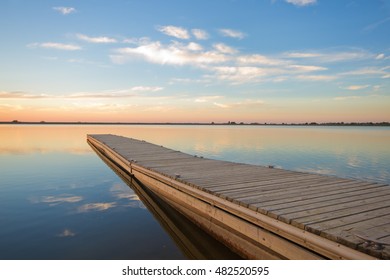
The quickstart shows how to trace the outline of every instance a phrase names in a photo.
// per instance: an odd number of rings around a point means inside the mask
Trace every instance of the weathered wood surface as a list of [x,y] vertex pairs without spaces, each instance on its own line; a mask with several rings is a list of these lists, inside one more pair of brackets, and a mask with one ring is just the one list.
[[[104,144],[118,154],[122,161],[157,173],[168,178],[245,208],[255,213],[259,213],[294,227],[346,246],[374,257],[388,259],[390,255],[390,248],[387,244],[390,239],[390,186],[378,183],[291,171],[252,165],[207,159],[186,154],[142,141],[113,135],[88,135],[89,140],[96,141]],[[360,236],[375,240],[386,245],[377,246],[368,246]]]

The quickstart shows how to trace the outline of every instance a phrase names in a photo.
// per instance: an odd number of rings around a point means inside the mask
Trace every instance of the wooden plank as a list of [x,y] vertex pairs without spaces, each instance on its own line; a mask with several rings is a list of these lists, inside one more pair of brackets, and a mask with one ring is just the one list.
[[[359,199],[347,202],[341,203],[334,203],[320,207],[321,206],[314,207],[308,210],[303,210],[294,212],[278,211],[273,211],[273,214],[278,215],[279,219],[288,223],[289,223],[293,220],[302,219],[306,218],[315,221],[314,217],[321,215],[328,216],[331,212],[337,220],[337,215],[339,214],[338,210],[346,210],[343,212],[353,213],[357,212],[363,205],[365,210],[366,210],[368,206],[372,207],[379,203],[386,202],[390,199],[390,191],[386,191],[384,195],[379,196],[375,196],[370,198],[360,196]],[[290,211],[289,209],[286,211]]]
[[324,200],[319,200],[315,201],[311,200],[305,203],[301,201],[295,202],[288,204],[280,204],[269,207],[267,207],[268,211],[272,211],[275,214],[297,214],[302,211],[308,211],[314,209],[319,209],[325,207],[342,204],[349,203],[357,201],[361,201],[365,199],[377,198],[383,196],[388,197],[390,193],[390,190],[386,189],[378,192],[371,189],[367,190],[364,190],[363,193],[351,195],[344,197],[333,198]]
[[387,186],[379,186],[369,183],[359,183],[355,185],[353,184],[345,185],[345,187],[339,189],[335,188],[327,188],[322,191],[320,189],[316,192],[305,193],[297,196],[293,198],[291,196],[280,194],[280,196],[274,194],[267,196],[260,196],[246,200],[242,199],[242,201],[260,209],[267,206],[278,204],[288,203],[302,201],[308,201],[314,199],[320,200],[325,200],[345,197],[349,196],[354,195],[354,193],[362,190],[373,189],[385,189]]
[[[389,186],[387,185],[306,173],[231,162],[199,158],[176,151],[142,141],[109,135],[98,135],[90,137],[92,142],[99,146],[107,155],[115,159],[124,168],[130,172],[134,173],[136,168],[142,168],[142,173],[136,173],[146,179],[150,176],[158,180],[153,182],[158,185],[163,182],[167,183],[168,190],[172,187],[179,190],[178,195],[183,191],[207,197],[212,205],[218,201],[219,207],[225,211],[233,211],[232,215],[245,217],[253,223],[259,215],[265,214],[261,219],[268,222],[263,225],[269,230],[295,242],[302,246],[307,246],[329,256],[336,257],[322,246],[329,243],[325,240],[340,242],[350,247],[373,256],[385,258],[387,253],[379,253],[375,251],[360,248],[361,242],[346,234],[340,234],[340,228],[344,232],[349,225],[363,229],[371,236],[375,233],[374,225],[370,221],[381,222],[383,231],[382,238],[387,238],[387,233],[390,229],[389,213],[390,209],[389,199],[390,195]],[[308,234],[314,243],[306,244],[307,237],[304,238],[293,228],[319,236],[326,239],[317,239]],[[343,247],[342,251],[351,256],[355,254],[353,250],[349,251]],[[279,221],[278,228],[269,227],[275,221]],[[181,203],[176,201],[177,207],[182,208]],[[286,233],[291,231],[296,233],[290,235]],[[331,250],[338,251],[337,246]],[[216,218],[215,223],[221,221]],[[382,252],[388,252],[387,248]]]
[[330,184],[335,182],[330,182],[326,179],[322,178],[306,178],[299,180],[298,178],[295,180],[274,180],[270,181],[268,185],[261,185],[257,188],[252,188],[248,190],[241,189],[237,191],[233,192],[228,192],[222,191],[221,193],[237,199],[243,200],[252,198],[270,196],[274,194],[280,198],[282,194],[285,196],[291,197],[295,193],[302,194],[303,191],[307,194],[311,192],[318,192],[317,187],[324,187]]
[[360,221],[364,221],[368,222],[372,219],[376,217],[387,216],[390,212],[390,206],[388,201],[384,201],[377,203],[364,205],[353,209],[344,209],[325,214],[314,215],[310,217],[306,217],[299,219],[294,220],[292,224],[300,225],[304,225],[305,230],[309,228],[311,232],[315,232],[319,234],[322,231],[344,225],[352,224]]

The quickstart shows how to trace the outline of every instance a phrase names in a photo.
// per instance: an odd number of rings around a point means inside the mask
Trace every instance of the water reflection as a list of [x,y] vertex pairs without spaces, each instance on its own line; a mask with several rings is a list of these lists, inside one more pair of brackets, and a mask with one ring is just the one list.
[[73,237],[77,234],[72,231],[68,229],[63,229],[65,230],[56,236],[61,237]]
[[55,206],[62,203],[76,203],[84,199],[80,196],[72,196],[65,194],[62,195],[56,196],[45,196],[39,199],[33,198],[30,200],[34,203],[47,203],[51,206]]
[[78,208],[78,212],[83,213],[81,212],[98,211],[105,211],[111,208],[117,207],[117,203],[115,202],[108,202],[104,203],[91,203],[85,204],[79,207]]
[[[0,259],[179,259],[191,257],[175,244],[182,244],[179,237],[172,237],[159,223],[168,228],[176,223],[166,223],[154,217],[160,215],[146,210],[146,203],[100,160],[86,142],[86,134],[111,133],[141,139],[191,154],[219,159],[266,165],[272,165],[292,170],[297,170],[390,183],[390,128],[316,127],[209,126],[105,125],[0,125],[0,215]],[[194,230],[187,224],[179,227],[183,234],[171,233],[180,237],[197,238]],[[203,238],[194,243],[210,246]]]
[[91,147],[108,166],[122,178],[130,188],[134,190],[143,203],[165,229],[187,257],[191,259],[240,259],[240,257],[231,251],[221,243],[214,239],[169,205],[157,196],[148,190],[144,185],[134,178],[130,176],[98,151],[97,149],[92,146]]
[[373,180],[381,182],[390,183],[390,151],[389,147],[390,139],[390,129],[386,127],[350,127],[250,126],[223,126],[215,125],[193,126],[147,125],[1,125],[0,129],[0,135],[8,135],[0,140],[0,155],[11,155],[7,160],[8,164],[14,160],[12,156],[27,154],[43,154],[59,152],[78,155],[91,155],[91,150],[85,143],[85,134],[111,133],[141,139],[192,154],[212,158],[264,165],[272,165],[286,169],[306,171],[339,176]]

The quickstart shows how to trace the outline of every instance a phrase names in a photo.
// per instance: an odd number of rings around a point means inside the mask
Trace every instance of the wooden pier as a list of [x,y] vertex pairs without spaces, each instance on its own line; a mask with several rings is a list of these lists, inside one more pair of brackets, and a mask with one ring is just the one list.
[[258,259],[390,259],[390,185],[354,180],[245,164],[201,158],[139,140],[112,135],[103,135],[88,135],[87,140],[100,154],[129,174],[135,177],[152,191],[213,236],[224,243],[235,252],[245,258]]

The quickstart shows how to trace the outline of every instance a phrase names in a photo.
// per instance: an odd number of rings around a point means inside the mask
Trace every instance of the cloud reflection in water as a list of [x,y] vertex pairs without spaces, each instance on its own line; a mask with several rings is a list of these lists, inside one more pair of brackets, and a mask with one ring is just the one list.
[[106,202],[104,203],[88,203],[78,207],[78,212],[82,213],[86,212],[95,211],[105,211],[111,208],[113,208],[117,206],[117,203],[115,202]]
[[60,234],[56,235],[59,237],[74,237],[76,234],[69,229],[64,229],[64,232],[63,230]]
[[83,197],[81,196],[74,196],[66,194],[60,194],[62,195],[54,196],[44,196],[38,199],[36,198],[32,198],[29,200],[33,203],[48,203],[50,207],[51,206],[55,206],[64,203],[75,203],[79,202],[83,200]]

